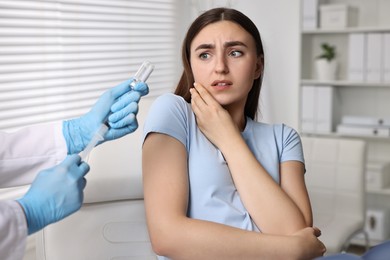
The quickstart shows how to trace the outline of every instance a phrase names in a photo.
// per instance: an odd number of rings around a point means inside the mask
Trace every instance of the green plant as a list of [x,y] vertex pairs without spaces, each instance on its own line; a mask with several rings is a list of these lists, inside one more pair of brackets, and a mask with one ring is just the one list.
[[335,58],[336,54],[336,50],[335,46],[332,46],[327,43],[322,43],[321,47],[322,51],[322,52],[318,57],[317,55],[317,59],[325,59],[329,62],[333,60]]

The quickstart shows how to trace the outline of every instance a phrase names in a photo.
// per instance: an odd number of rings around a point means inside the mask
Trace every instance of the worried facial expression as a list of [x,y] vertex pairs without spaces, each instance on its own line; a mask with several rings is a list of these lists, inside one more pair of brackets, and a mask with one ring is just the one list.
[[238,24],[228,21],[220,21],[208,25],[201,30],[192,41],[190,50],[191,50],[190,60],[195,82],[202,84],[219,103],[224,106],[244,106],[246,101],[247,95],[251,88],[254,80],[261,76],[262,68],[261,58],[257,56],[256,51],[255,42],[252,36]]

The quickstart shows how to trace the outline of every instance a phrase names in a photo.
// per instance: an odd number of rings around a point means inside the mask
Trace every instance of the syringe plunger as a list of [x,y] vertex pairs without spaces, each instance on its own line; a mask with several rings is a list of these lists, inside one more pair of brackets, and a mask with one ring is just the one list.
[[82,159],[84,162],[86,158],[92,150],[99,142],[104,140],[104,136],[105,134],[108,130],[108,126],[104,124],[101,124],[100,128],[98,130],[94,135],[91,140],[86,147],[80,154],[81,159]]

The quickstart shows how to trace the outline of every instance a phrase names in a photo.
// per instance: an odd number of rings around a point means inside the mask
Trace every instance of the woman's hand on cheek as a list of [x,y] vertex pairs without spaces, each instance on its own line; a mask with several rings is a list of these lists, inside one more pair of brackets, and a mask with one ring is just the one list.
[[232,135],[239,132],[237,128],[234,124],[230,115],[210,94],[203,86],[197,83],[194,83],[194,88],[190,88],[191,98],[191,105],[194,113],[195,113],[198,126],[205,136],[216,146],[221,149],[221,145],[226,143]]

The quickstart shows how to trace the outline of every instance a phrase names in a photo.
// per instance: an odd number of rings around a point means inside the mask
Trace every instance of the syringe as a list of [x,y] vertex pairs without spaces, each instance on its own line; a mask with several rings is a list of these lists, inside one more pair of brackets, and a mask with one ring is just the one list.
[[133,91],[136,84],[136,83],[141,82],[146,82],[146,81],[154,69],[154,65],[150,62],[148,61],[144,61],[136,73],[133,77],[133,81],[129,84]]
[[[146,81],[154,69],[154,65],[150,62],[148,61],[144,61],[136,73],[133,77],[133,81],[129,84],[132,91],[133,90],[134,90],[136,83],[141,82],[146,82]],[[100,141],[104,140],[104,136],[108,130],[108,126],[104,123],[103,123],[94,135],[91,140],[86,147],[80,154],[81,159],[84,161],[92,150],[99,142]]]
[[97,142],[104,140],[104,136],[105,134],[108,130],[108,126],[105,124],[101,124],[100,128],[97,131],[94,135],[91,140],[83,151],[79,154],[83,162],[85,160],[94,147],[99,143]]

